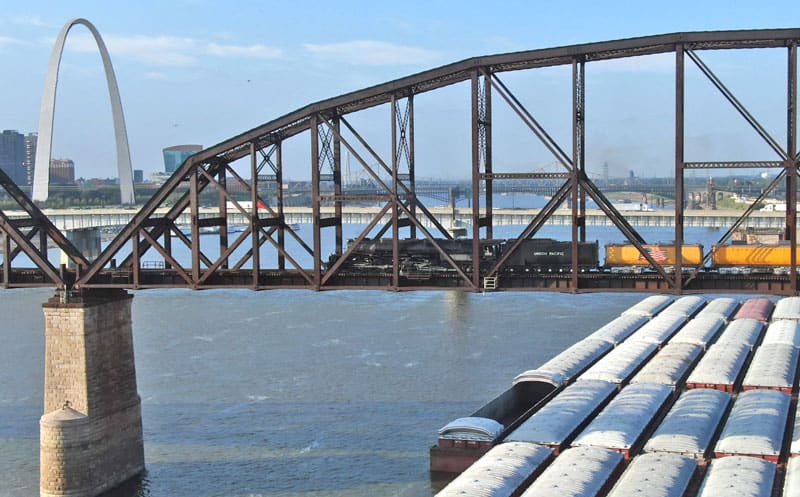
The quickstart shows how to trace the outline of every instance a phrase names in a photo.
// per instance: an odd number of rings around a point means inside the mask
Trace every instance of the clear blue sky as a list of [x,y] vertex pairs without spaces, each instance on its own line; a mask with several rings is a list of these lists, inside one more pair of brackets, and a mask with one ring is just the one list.
[[[315,101],[473,56],[671,32],[728,29],[800,27],[800,8],[795,0],[776,1],[568,2],[511,1],[494,3],[466,1],[341,2],[208,1],[204,0],[117,2],[77,0],[69,2],[52,1],[8,2],[0,13],[0,129],[36,132],[44,76],[55,36],[67,20],[84,16],[98,27],[109,48],[122,95],[134,168],[150,172],[162,169],[161,148],[191,142],[209,146]],[[654,175],[654,167],[668,167],[672,160],[672,57],[654,57],[637,62],[587,64],[587,159],[591,171],[608,161],[613,174]],[[70,34],[62,62],[53,155],[75,160],[79,177],[116,176],[110,112],[99,57],[85,29],[77,26]],[[424,176],[469,175],[469,102],[466,86],[418,98],[418,163],[427,165]],[[739,139],[739,133],[752,134],[700,77],[689,76],[687,123],[688,159],[773,159],[757,139]],[[782,144],[785,139],[785,50],[748,54],[708,54],[708,62]],[[563,69],[500,76],[567,150],[571,150],[569,74]],[[530,140],[528,131],[497,105],[496,162],[503,171],[547,168],[552,159]],[[379,149],[385,149],[389,126],[388,107],[365,113],[363,127],[386,126],[384,131],[372,133]]]

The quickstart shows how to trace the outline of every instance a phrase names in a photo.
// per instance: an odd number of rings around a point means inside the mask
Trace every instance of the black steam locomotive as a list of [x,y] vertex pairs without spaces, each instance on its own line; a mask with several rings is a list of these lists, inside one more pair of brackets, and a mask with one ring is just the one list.
[[[507,273],[522,272],[569,272],[572,268],[571,242],[542,238],[523,240],[520,246],[512,253],[503,266],[502,271]],[[453,267],[429,239],[405,239],[399,241],[399,264],[400,274],[438,273],[455,272]],[[366,273],[391,272],[393,259],[393,244],[391,239],[379,239],[375,240],[363,240],[358,247],[340,266],[340,270]],[[472,239],[437,239],[436,242],[465,273],[471,273],[473,269]],[[516,241],[512,239],[480,240],[479,254],[481,271],[487,271],[509,251]],[[598,242],[579,242],[578,253],[579,271],[585,271],[598,268],[599,264]],[[338,256],[334,255],[329,259],[328,268],[337,262]]]

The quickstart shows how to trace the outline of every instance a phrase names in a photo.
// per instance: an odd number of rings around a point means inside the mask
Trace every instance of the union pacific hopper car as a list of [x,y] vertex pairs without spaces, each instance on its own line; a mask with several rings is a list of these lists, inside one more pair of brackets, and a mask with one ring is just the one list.
[[[633,244],[607,244],[605,255],[605,266],[615,271],[629,271],[640,272],[652,265]],[[643,246],[653,260],[667,269],[676,264],[677,248],[671,244],[648,244]],[[687,244],[682,246],[682,262],[684,266],[699,265],[703,258],[703,246],[698,244]]]
[[745,273],[758,272],[782,274],[788,273],[791,258],[790,251],[789,243],[770,245],[763,244],[749,245],[712,245],[712,265],[722,273]]

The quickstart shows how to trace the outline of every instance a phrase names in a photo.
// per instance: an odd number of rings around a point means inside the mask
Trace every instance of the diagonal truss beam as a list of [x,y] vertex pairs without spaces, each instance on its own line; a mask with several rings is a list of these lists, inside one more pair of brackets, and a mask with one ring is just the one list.
[[[790,241],[790,278],[792,288],[797,288],[796,242],[796,215],[798,163],[792,160],[796,149],[796,131],[797,119],[796,115],[797,87],[796,44],[789,45],[787,77],[788,86],[787,93],[787,147],[785,151],[778,143],[750,113],[744,106],[702,60],[696,53],[680,45],[676,47],[678,79],[677,91],[679,108],[676,114],[676,124],[678,128],[676,147],[681,147],[675,152],[680,174],[687,164],[683,162],[683,55],[685,53],[765,142],[782,158],[782,162],[759,161],[751,164],[765,164],[784,168],[749,206],[719,240],[716,245],[725,244],[736,230],[747,220],[761,202],[785,179],[787,183],[787,222],[786,229],[787,237]],[[703,257],[699,264],[693,268],[688,278],[682,282],[678,280],[680,288],[684,288],[697,277],[700,271],[711,259],[713,252],[713,246]],[[682,233],[676,231],[676,239],[682,239]],[[681,257],[678,257],[678,269],[680,269]]]
[[[408,197],[413,199],[413,205],[420,209],[428,219],[439,231],[441,235],[449,239],[453,239],[447,230],[415,195],[412,191],[403,181],[398,178],[397,185],[403,192]],[[385,162],[364,139],[350,124],[344,117],[340,117],[340,121],[356,138],[359,144],[361,144],[376,161],[387,174],[392,174],[391,168]],[[390,195],[393,189],[385,184],[372,169],[347,140],[346,141],[339,133],[337,136],[350,152],[364,168],[371,177]]]
[[[325,119],[321,119],[334,133],[341,142],[372,177],[380,187],[384,189],[391,198],[390,207],[396,205],[398,209],[402,211],[413,225],[420,230],[453,269],[468,283],[473,287],[473,282],[461,269],[448,253],[441,246],[434,237],[415,216],[411,209],[398,199],[398,192],[393,187],[401,187],[404,192],[412,198],[418,208],[424,212],[429,219],[449,240],[453,238],[438,221],[412,193],[410,189],[397,177],[382,159],[353,127],[342,117],[340,121],[356,138],[386,172],[393,175],[394,179],[392,188],[386,184],[372,169],[362,157],[347,140],[342,137],[332,124]],[[393,259],[397,259],[396,251]]]
[[[44,254],[39,247],[35,246],[27,236],[14,226],[13,221],[8,218],[1,210],[0,212],[0,231],[7,235],[36,265],[50,280],[60,288],[66,288],[66,282],[59,272],[49,261],[46,256],[46,247]],[[10,269],[11,258],[9,252],[4,250],[4,264]],[[10,276],[7,269],[3,275],[5,280],[4,285],[10,284]]]
[[[757,205],[767,198],[770,193],[775,190],[786,176],[786,171],[784,170],[777,175],[764,190],[748,207],[745,211],[734,223],[718,241],[716,245],[721,245],[726,243],[737,229],[744,223],[755,210]],[[713,254],[713,250],[709,250],[704,256],[700,263],[694,267],[691,273],[684,283],[685,288],[691,281],[696,278],[700,270],[710,261]]]
[[[28,215],[29,225],[37,227],[64,252],[71,261],[79,267],[86,267],[90,264],[84,256],[16,184],[11,179],[1,168],[0,171],[0,185],[22,210]],[[23,248],[28,256],[32,256],[28,251]],[[14,231],[20,232],[15,227]],[[27,244],[19,245],[18,246],[22,247]],[[46,259],[46,252],[43,257]]]
[[787,160],[789,156],[786,152],[778,143],[749,112],[733,94],[711,70],[696,53],[689,49],[685,49],[685,52],[700,70],[733,106],[748,123],[781,158],[783,160]]
[[392,204],[387,202],[383,207],[360,233],[353,242],[349,245],[347,249],[331,267],[329,267],[322,279],[321,284],[323,286],[333,277],[338,273],[339,269],[344,262],[347,261],[352,254],[360,245],[373,228],[378,224],[383,217],[391,208]]
[[164,248],[143,228],[139,233],[149,244],[159,252],[172,267],[191,287],[196,289],[197,281],[192,278]]
[[[637,231],[582,171],[576,170],[574,162],[555,141],[496,75],[491,78],[492,85],[515,112],[553,155],[570,173],[570,177],[562,188],[571,188],[574,192],[588,193],[592,198],[629,241],[635,246],[640,253],[665,280],[670,286],[675,287],[674,280],[669,276],[661,265],[655,261],[644,247],[645,241]],[[542,224],[555,212],[555,207],[549,209],[549,202],[515,242],[507,252],[490,271],[490,276],[495,274],[505,262],[521,244],[522,239],[532,236],[539,228],[533,226]],[[582,148],[578,147],[578,154],[582,154]],[[580,97],[582,104],[583,94],[575,97]],[[548,213],[542,218],[544,211]],[[577,203],[578,198],[572,200]]]
[[495,276],[508,260],[521,245],[523,241],[534,235],[544,224],[551,216],[569,193],[571,188],[571,184],[569,181],[564,183],[545,205],[516,239],[509,249],[505,251],[501,257],[488,272],[487,277]]
[[537,137],[563,167],[569,171],[572,171],[574,166],[571,159],[533,116],[499,78],[495,73],[489,79],[492,88],[496,90],[523,122]]
[[[125,228],[114,238],[76,282],[76,286],[87,284],[100,272],[123,247],[130,240],[138,238],[137,233],[156,218],[155,212],[167,199],[192,173],[195,167],[200,167],[195,155],[186,160],[183,164],[139,211]],[[191,192],[185,192],[164,217],[172,224],[189,205],[191,200]],[[149,248],[149,242],[135,244],[131,254],[123,261],[122,266],[129,266],[134,265],[134,272],[138,273],[138,261]],[[169,229],[167,223],[161,223],[150,231],[151,238],[158,239]],[[209,167],[213,174],[217,173],[226,166],[220,161],[214,161]]]

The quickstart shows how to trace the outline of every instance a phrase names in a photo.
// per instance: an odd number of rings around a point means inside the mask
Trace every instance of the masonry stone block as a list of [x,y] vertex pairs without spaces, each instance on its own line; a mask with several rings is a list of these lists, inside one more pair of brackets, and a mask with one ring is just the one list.
[[40,420],[40,497],[94,497],[139,474],[144,468],[144,461],[140,399],[137,392],[132,336],[131,309],[132,296],[123,290],[93,290],[74,296],[57,295],[43,305],[46,331],[44,414]]

